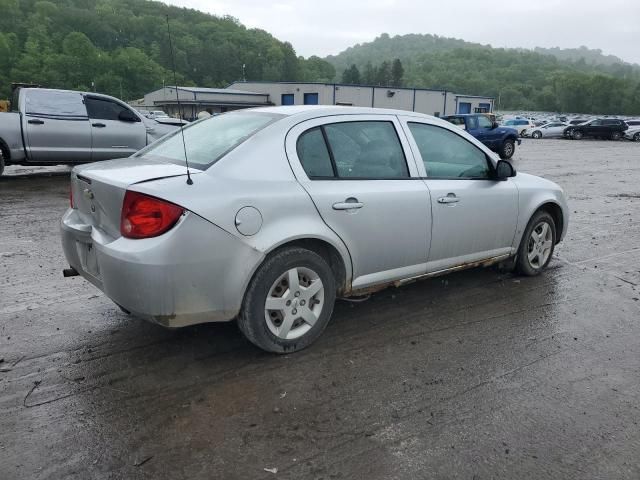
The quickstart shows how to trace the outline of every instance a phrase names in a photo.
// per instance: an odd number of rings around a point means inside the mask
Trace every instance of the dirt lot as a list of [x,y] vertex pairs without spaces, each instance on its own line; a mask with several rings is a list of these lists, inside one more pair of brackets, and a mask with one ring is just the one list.
[[56,478],[324,479],[505,478],[640,479],[640,145],[627,142],[524,141],[513,162],[519,170],[545,176],[563,185],[572,211],[569,232],[549,270],[538,278],[518,278],[489,269],[470,271],[381,292],[363,304],[339,303],[332,322],[319,342],[302,353],[281,357],[264,354],[245,342],[234,324],[216,324],[171,331],[126,316],[82,278],[63,279],[60,271],[66,266],[59,246],[58,222],[68,203],[66,168],[51,175],[7,169],[15,175],[0,179],[0,359],[0,479]]

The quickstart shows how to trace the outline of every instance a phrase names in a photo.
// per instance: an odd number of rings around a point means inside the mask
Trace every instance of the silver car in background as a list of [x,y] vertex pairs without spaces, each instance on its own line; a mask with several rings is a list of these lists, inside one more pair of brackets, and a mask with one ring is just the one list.
[[[474,138],[446,121],[412,112],[350,107],[290,106],[237,111],[202,120],[184,129],[184,140],[178,131],[130,158],[75,167],[71,175],[72,205],[62,219],[62,244],[73,275],[77,271],[127,312],[171,328],[237,318],[240,329],[252,343],[268,351],[282,353],[302,349],[317,339],[327,325],[337,297],[360,296],[387,287],[471,267],[506,262],[527,276],[542,272],[567,230],[568,212],[562,189],[548,180],[517,172]],[[187,184],[186,150],[193,184]]]

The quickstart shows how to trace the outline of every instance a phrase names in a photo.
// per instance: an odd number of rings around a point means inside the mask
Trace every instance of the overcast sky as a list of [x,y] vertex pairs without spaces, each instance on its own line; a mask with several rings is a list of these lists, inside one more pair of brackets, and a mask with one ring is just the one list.
[[265,0],[164,0],[171,4],[193,8],[218,15],[230,15],[237,18],[246,26],[264,29],[279,39],[291,42],[298,54],[305,56],[336,54],[354,44],[370,41],[383,32],[391,34],[427,33],[473,41],[498,47],[578,47],[582,45],[618,56],[626,61],[640,63],[640,0],[513,0],[509,1],[481,0]]

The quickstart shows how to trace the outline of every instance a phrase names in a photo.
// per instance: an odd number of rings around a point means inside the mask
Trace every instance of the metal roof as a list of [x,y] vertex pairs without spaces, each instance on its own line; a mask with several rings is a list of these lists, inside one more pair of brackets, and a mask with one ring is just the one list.
[[223,88],[194,87],[187,87],[181,86],[175,87],[171,85],[169,86],[165,86],[165,88],[177,88],[178,90],[187,91],[193,93],[225,94],[233,94],[252,95],[265,96],[269,94],[239,90]]

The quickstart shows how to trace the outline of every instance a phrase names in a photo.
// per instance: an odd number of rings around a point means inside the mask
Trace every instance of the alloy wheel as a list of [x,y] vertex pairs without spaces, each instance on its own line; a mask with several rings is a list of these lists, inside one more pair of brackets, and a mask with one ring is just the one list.
[[545,221],[538,223],[531,233],[527,247],[527,255],[529,263],[535,270],[542,268],[547,262],[551,253],[553,245],[553,234],[550,225]]
[[264,314],[268,329],[277,337],[286,340],[296,339],[304,335],[314,326],[321,314],[324,306],[324,286],[319,275],[311,269],[304,267],[296,267],[284,272],[270,287],[265,303]]

